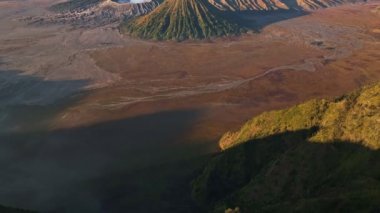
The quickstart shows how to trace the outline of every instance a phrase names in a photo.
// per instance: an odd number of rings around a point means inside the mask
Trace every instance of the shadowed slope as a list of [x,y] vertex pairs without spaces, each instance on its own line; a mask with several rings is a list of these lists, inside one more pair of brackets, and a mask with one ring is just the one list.
[[380,197],[380,152],[366,148],[358,144],[347,141],[335,140],[328,143],[311,143],[306,140],[316,132],[314,128],[306,130],[300,130],[293,132],[286,132],[259,139],[255,139],[222,152],[211,160],[200,175],[193,183],[193,194],[200,205],[214,212],[224,212],[225,209],[239,207],[244,212],[358,212],[376,212],[380,207],[379,201]]
[[149,14],[131,21],[122,26],[122,30],[134,36],[149,39],[172,39],[176,40],[193,39],[201,39],[216,36],[221,36],[241,33],[240,29],[237,25],[226,20],[217,9],[204,0],[167,0]]

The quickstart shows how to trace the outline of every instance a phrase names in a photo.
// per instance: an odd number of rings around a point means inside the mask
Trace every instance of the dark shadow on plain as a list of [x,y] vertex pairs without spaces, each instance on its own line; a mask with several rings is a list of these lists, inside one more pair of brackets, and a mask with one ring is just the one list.
[[85,92],[80,92],[89,82],[85,80],[45,80],[36,76],[24,74],[20,71],[14,70],[0,70],[0,132],[15,131],[34,128],[38,125],[42,125],[48,121],[50,117],[64,108],[72,104],[85,95]]
[[0,101],[1,105],[43,105],[54,104],[71,95],[79,91],[89,83],[87,80],[45,80],[39,77],[22,73],[21,71],[15,70],[0,70]]
[[317,128],[312,128],[291,132],[287,132],[249,141],[226,150],[215,156],[206,166],[193,183],[193,195],[200,206],[207,210],[213,209],[217,206],[224,206],[231,208],[240,207],[241,212],[250,212],[254,209],[259,212],[307,212],[311,209],[315,212],[354,212],[360,210],[367,212],[377,212],[380,208],[380,193],[373,191],[380,187],[379,175],[380,167],[380,151],[367,148],[357,142],[336,140],[321,143],[307,141],[316,132]]
[[194,212],[190,196],[189,176],[204,158],[206,152],[203,144],[190,144],[179,140],[192,125],[199,112],[195,110],[183,111],[170,111],[134,117],[123,120],[107,122],[85,127],[61,130],[50,132],[33,132],[26,134],[6,134],[0,135],[0,164],[2,171],[0,182],[0,204],[43,211],[66,212],[168,212],[168,210],[176,212]]
[[[10,132],[21,132],[28,131],[32,129],[41,128],[47,124],[53,116],[80,99],[85,93],[80,91],[90,82],[83,80],[45,80],[39,77],[23,73],[17,70],[4,70],[0,69],[0,147],[5,148],[0,151],[0,163],[2,171],[0,174],[1,184],[6,187],[1,187],[2,198],[7,197],[5,192],[11,188],[6,183],[11,180],[13,175],[19,172],[16,170],[7,170],[8,166],[14,165],[18,161],[16,155],[21,156],[24,151],[31,147],[19,147],[20,151],[16,148],[11,154],[5,147],[12,145],[19,146],[16,144],[9,144],[14,141],[6,136]],[[19,209],[20,206],[13,206],[9,209],[8,205],[4,206],[0,205],[0,212],[30,212]],[[31,198],[20,197],[19,202],[23,202]],[[26,135],[24,138],[25,143],[30,140]],[[0,65],[7,65],[0,59]],[[27,181],[29,177],[27,175],[22,178]],[[13,190],[9,190],[9,195],[12,196]],[[23,189],[28,191],[28,186]],[[38,196],[38,194],[32,196]]]

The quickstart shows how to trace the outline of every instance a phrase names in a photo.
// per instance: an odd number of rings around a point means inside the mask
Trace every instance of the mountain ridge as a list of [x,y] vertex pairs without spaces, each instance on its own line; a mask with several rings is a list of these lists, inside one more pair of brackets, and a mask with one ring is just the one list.
[[[282,132],[283,131],[293,131],[301,129],[316,127],[320,128],[316,134],[311,140],[317,142],[321,142],[333,139],[336,137],[347,140],[362,141],[363,145],[376,149],[380,149],[380,134],[370,130],[373,125],[379,125],[380,116],[378,111],[380,111],[380,83],[373,86],[369,86],[331,101],[324,99],[319,100],[315,99],[287,109],[276,111],[266,112],[255,117],[242,126],[240,130],[236,132],[229,132],[223,135],[219,142],[221,149],[224,150],[248,140]],[[356,128],[364,133],[354,135],[350,134]]]
[[148,2],[136,3],[118,3],[114,1],[110,0],[70,0],[70,1],[59,3],[52,6],[48,9],[57,14],[50,17],[44,17],[44,22],[55,23],[70,23],[71,25],[83,27],[94,27],[106,25],[108,24],[119,23],[126,19],[127,19],[143,15],[150,12],[160,4],[162,0],[153,0]]
[[359,2],[356,0],[293,0],[295,1],[289,0],[209,0],[212,5],[213,5],[221,10],[240,11],[264,11],[287,10],[314,10],[318,9],[331,7],[347,3],[352,3]]

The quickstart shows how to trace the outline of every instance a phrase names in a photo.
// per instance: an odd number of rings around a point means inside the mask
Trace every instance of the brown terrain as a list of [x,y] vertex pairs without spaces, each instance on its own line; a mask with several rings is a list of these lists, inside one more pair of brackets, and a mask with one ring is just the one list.
[[188,177],[201,162],[194,163],[192,159],[207,160],[206,154],[218,151],[217,141],[224,132],[236,129],[246,120],[264,111],[282,108],[314,98],[327,97],[333,98],[380,79],[380,2],[374,1],[362,4],[346,5],[293,16],[285,14],[281,20],[271,21],[272,14],[264,15],[261,19],[255,15],[245,13],[240,16],[248,21],[255,21],[262,26],[261,32],[246,34],[242,36],[202,41],[170,42],[155,42],[133,39],[119,34],[113,25],[94,28],[75,28],[65,25],[30,25],[24,18],[43,13],[50,14],[42,8],[52,5],[52,1],[35,1],[0,1],[0,142],[2,172],[6,175],[0,176],[0,204],[44,211],[65,210],[71,212],[116,212],[127,209],[136,212],[151,212],[163,209],[178,212],[195,212],[189,205],[189,198],[183,194],[188,185]]
[[[65,125],[69,127],[119,119],[125,117],[173,110],[199,110],[203,115],[196,119],[190,136],[196,141],[214,141],[228,129],[235,128],[247,118],[266,110],[286,107],[312,98],[325,97],[334,97],[380,79],[379,42],[380,34],[375,32],[380,26],[380,21],[374,13],[368,12],[377,6],[368,4],[361,6],[344,6],[316,11],[309,15],[277,23],[264,28],[261,33],[248,35],[238,38],[222,39],[206,42],[185,42],[180,44],[173,42],[149,42],[133,40],[124,47],[90,51],[91,56],[99,67],[111,73],[116,74],[122,79],[107,87],[92,91],[76,105],[65,110],[57,120],[56,126]],[[336,17],[346,17],[341,19]]]

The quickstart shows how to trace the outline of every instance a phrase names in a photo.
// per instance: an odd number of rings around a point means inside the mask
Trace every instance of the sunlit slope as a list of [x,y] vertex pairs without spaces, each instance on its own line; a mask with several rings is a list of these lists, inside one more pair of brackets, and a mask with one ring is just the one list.
[[159,40],[164,39],[182,40],[187,39],[201,39],[216,36],[220,36],[238,34],[240,33],[240,29],[237,24],[235,24],[225,19],[221,12],[204,0],[165,0],[162,4],[149,14],[128,22],[122,26],[121,30],[135,36],[147,39],[155,39]]
[[377,212],[380,208],[380,83],[342,97],[334,101],[320,100],[315,100],[284,110],[270,112],[261,114],[245,124],[238,132],[226,134],[221,141],[221,148],[226,149],[213,158],[193,182],[193,196],[200,206],[211,212],[223,212],[229,208],[239,207],[242,212]]
[[225,149],[249,140],[268,136],[288,131],[293,131],[318,127],[319,129],[309,140],[316,142],[323,142],[338,139],[359,142],[368,147],[375,149],[380,148],[380,84],[376,84],[339,98],[333,101],[321,100],[313,100],[288,109],[263,113],[249,121],[238,131],[233,133],[226,133],[219,142],[221,148]]

